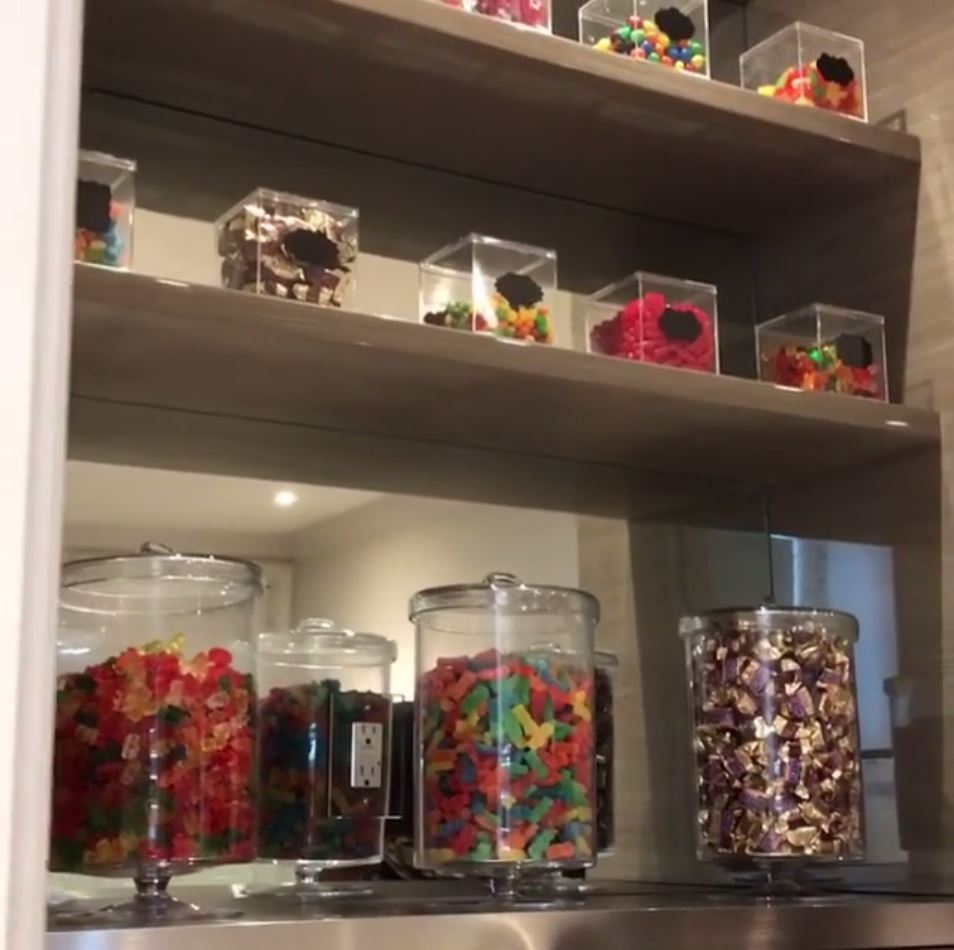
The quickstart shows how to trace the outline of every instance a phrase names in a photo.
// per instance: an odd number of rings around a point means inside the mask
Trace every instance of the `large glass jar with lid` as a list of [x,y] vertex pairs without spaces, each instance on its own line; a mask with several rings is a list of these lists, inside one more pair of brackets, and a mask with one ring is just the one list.
[[681,634],[685,640],[691,705],[699,857],[763,867],[809,861],[838,861],[863,857],[864,842],[860,744],[855,683],[854,647],[858,634],[858,621],[849,614],[828,610],[765,607],[717,611],[681,619]]
[[50,870],[133,877],[138,889],[135,901],[108,911],[115,916],[191,916],[194,910],[169,898],[165,889],[172,874],[203,866],[253,860],[255,852],[253,786],[255,688],[253,674],[253,600],[261,591],[261,570],[253,563],[214,556],[178,554],[151,544],[136,554],[68,563],[62,568],[50,852]]
[[324,896],[332,890],[319,886],[318,875],[326,869],[376,864],[383,860],[385,819],[388,813],[391,743],[390,672],[396,656],[396,643],[382,636],[341,629],[327,619],[306,619],[290,632],[262,634],[258,639],[259,727],[258,767],[259,773],[258,858],[295,865],[297,885],[274,892],[295,897]]
[[488,876],[506,892],[522,872],[585,868],[596,862],[593,637],[599,614],[598,600],[582,590],[526,584],[513,575],[496,573],[479,583],[422,590],[412,597],[409,614],[416,625],[419,776],[417,794],[416,865],[432,870]]

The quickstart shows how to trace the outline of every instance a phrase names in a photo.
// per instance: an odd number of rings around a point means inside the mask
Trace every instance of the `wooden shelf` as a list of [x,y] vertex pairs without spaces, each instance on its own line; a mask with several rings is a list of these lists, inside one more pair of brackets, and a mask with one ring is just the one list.
[[917,175],[921,152],[916,138],[819,111],[794,108],[733,87],[600,53],[568,40],[544,36],[423,0],[159,0],[89,0],[86,31],[85,86],[90,90],[127,96],[523,189],[739,234],[768,234],[804,215],[853,204]]
[[[291,453],[322,454],[325,467],[345,464],[330,457],[349,439],[362,439],[361,482],[397,490],[432,490],[454,478],[488,479],[504,469],[516,480],[533,468],[550,481],[574,480],[601,470],[614,485],[635,484],[638,475],[675,491],[681,483],[701,482],[711,496],[720,481],[772,486],[814,481],[851,468],[870,467],[939,443],[939,419],[931,412],[837,396],[803,393],[756,382],[637,364],[552,348],[527,346],[365,314],[332,310],[85,266],[76,267],[72,392],[77,404],[101,406],[94,422],[87,413],[74,418],[73,453],[88,458],[142,461],[121,451],[126,442],[159,465],[171,449],[180,454],[170,464],[188,466],[194,453],[226,452],[226,471],[240,458],[267,455],[265,467],[291,478]],[[155,420],[171,410],[182,418],[163,434]],[[574,488],[578,495],[610,490],[595,483]],[[432,479],[423,489],[413,469],[428,469]],[[214,449],[207,444],[218,429],[222,443]],[[339,473],[326,469],[329,480],[349,481]],[[570,506],[579,500],[570,498],[551,503]],[[439,493],[456,493],[446,483]]]

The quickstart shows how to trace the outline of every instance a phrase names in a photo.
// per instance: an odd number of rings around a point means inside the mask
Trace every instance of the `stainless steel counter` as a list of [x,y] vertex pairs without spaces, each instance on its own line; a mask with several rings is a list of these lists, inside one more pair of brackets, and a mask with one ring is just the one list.
[[242,917],[224,922],[135,929],[102,929],[94,926],[50,932],[45,950],[264,950],[271,947],[289,950],[487,950],[614,950],[638,946],[642,950],[769,950],[867,950],[877,948],[954,948],[954,900],[946,898],[830,894],[812,897],[762,898],[739,892],[627,886],[588,896],[581,901],[554,906],[494,904],[471,891],[438,893],[426,885],[385,887],[373,898],[325,904],[316,910],[295,912],[259,899],[214,896],[180,887],[178,896],[244,912]]

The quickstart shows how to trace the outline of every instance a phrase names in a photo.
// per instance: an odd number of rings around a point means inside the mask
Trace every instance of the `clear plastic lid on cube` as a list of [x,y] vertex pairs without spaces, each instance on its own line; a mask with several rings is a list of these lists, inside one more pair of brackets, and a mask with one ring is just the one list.
[[683,617],[679,630],[685,642],[692,721],[698,851],[700,859],[744,859],[755,865],[798,860],[844,860],[864,857],[861,761],[855,681],[854,646],[858,633],[857,619],[845,613],[807,608],[743,608]]
[[346,303],[354,282],[354,267],[358,254],[359,212],[354,208],[259,187],[216,221],[217,251],[222,260],[221,269],[222,285],[227,288],[327,306],[340,307]]
[[614,692],[614,682],[619,663],[617,655],[602,651],[597,651],[594,658],[595,666],[595,706],[596,802],[597,846],[600,855],[612,853],[615,843]]
[[481,583],[423,590],[411,598],[410,615],[416,626],[418,676],[417,693],[420,780],[418,784],[415,863],[420,867],[511,879],[522,870],[581,868],[594,864],[596,854],[593,639],[600,608],[592,594],[568,588],[528,585],[509,574],[492,574]]
[[820,304],[814,304],[763,323],[756,328],[757,346],[761,379],[781,385],[806,390],[836,393],[886,401],[888,397],[885,357],[884,318],[877,315]]
[[587,343],[589,352],[618,358],[714,373],[719,372],[717,289],[713,285],[638,272],[597,292],[587,301]]
[[255,855],[253,787],[255,696],[252,631],[254,598],[262,591],[261,570],[249,562],[203,555],[181,555],[152,544],[137,554],[72,562],[63,567],[60,598],[50,854],[50,870],[112,876],[125,873],[137,882],[137,901],[115,909],[112,920],[133,919],[148,909],[148,916],[191,916],[189,909],[165,896],[169,877],[199,866],[251,861]]
[[135,161],[102,153],[81,150],[79,154],[74,245],[74,259],[79,262],[126,268],[131,267],[132,255],[133,221],[135,204]]
[[383,860],[385,820],[387,816],[391,750],[390,668],[397,655],[394,642],[379,635],[342,630],[327,619],[306,619],[290,632],[259,635],[257,662],[260,700],[258,710],[258,761],[259,779],[258,858],[296,863],[300,879],[307,880],[311,872],[331,867],[376,864]]
[[692,0],[675,5],[667,4],[665,0],[589,0],[578,11],[578,34],[580,42],[600,50],[647,62],[660,64],[691,75],[710,76],[708,0]]
[[420,319],[428,325],[495,335],[499,339],[527,343],[554,343],[554,333],[551,309],[557,278],[557,256],[555,251],[472,233],[461,240],[434,253],[420,264]]
[[551,32],[551,0],[440,0],[445,5],[469,12],[496,18],[515,25],[536,29],[547,33]]
[[862,40],[796,21],[740,56],[741,85],[764,96],[797,105],[819,108],[866,121],[868,116],[864,48]]

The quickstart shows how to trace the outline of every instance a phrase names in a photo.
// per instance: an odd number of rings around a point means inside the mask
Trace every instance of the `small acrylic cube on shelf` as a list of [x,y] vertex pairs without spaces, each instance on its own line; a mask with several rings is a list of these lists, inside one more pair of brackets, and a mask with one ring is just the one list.
[[740,60],[741,85],[764,96],[799,105],[824,109],[867,121],[867,97],[865,71],[864,45],[862,40],[796,21],[741,55]]
[[131,266],[136,165],[135,161],[97,152],[79,151],[74,248],[74,260],[81,262],[98,264],[120,268]]
[[761,324],[756,328],[757,346],[761,378],[766,381],[805,390],[832,392],[886,401],[888,397],[885,363],[884,318],[877,315],[820,304],[814,304]]
[[710,76],[708,0],[690,0],[674,6],[663,0],[590,0],[580,8],[578,15],[579,42],[596,49],[667,66],[690,74]]
[[341,308],[353,286],[353,267],[358,254],[359,212],[353,208],[258,187],[216,221],[217,250],[221,260],[222,285],[226,288]]
[[420,312],[422,322],[429,325],[492,334],[506,340],[548,344],[554,342],[551,302],[557,279],[557,256],[555,251],[502,240],[482,235],[472,234],[430,256],[420,264]]
[[443,5],[495,18],[514,24],[551,33],[551,0],[441,0]]
[[719,373],[717,290],[713,285],[638,272],[597,292],[587,302],[586,333],[589,352],[618,358],[714,373]]

